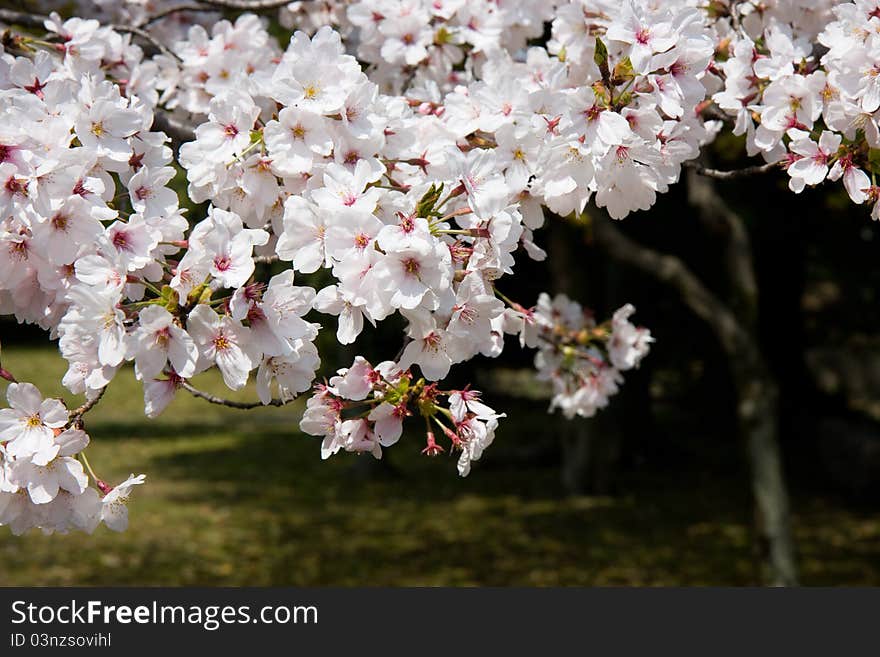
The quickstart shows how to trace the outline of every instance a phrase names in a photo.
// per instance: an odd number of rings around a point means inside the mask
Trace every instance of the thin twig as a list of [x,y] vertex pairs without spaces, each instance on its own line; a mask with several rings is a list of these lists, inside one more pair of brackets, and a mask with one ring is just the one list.
[[701,175],[717,179],[724,180],[734,179],[763,174],[774,170],[780,168],[781,162],[775,162],[747,167],[741,169],[727,170],[720,170],[706,167],[697,162],[690,161],[684,163],[684,166],[692,169],[697,173]]
[[[49,17],[41,14],[29,13],[6,9],[0,9],[0,22],[8,24],[14,24],[33,28],[44,27],[46,21]],[[181,62],[181,58],[171,51],[147,32],[136,26],[132,26],[115,24],[111,24],[107,26],[118,32],[124,33],[128,33],[143,39],[163,54],[172,57]]]
[[23,12],[7,9],[0,9],[0,22],[8,24],[15,24],[27,27],[44,28],[44,21],[49,17],[40,15]]
[[128,26],[116,24],[112,24],[108,26],[118,32],[131,34],[138,37],[142,38],[164,55],[174,58],[176,61],[181,62],[183,59],[160,42],[148,32],[136,26]]
[[280,8],[292,4],[296,0],[198,0],[202,4],[227,9],[241,11],[265,11]]
[[96,396],[71,412],[69,418],[68,426],[72,426],[78,423],[84,415],[97,405],[105,394],[108,386],[101,388]]
[[[2,367],[2,363],[0,363],[0,378],[4,379],[12,383],[17,383],[18,381],[11,372]],[[2,353],[2,341],[0,341],[0,353]]]
[[739,5],[742,4],[742,0],[729,0],[729,9],[731,21],[731,26],[738,32],[741,28],[741,23],[739,13]]
[[265,406],[272,406],[281,407],[294,400],[285,400],[274,398],[267,404],[260,402],[240,402],[220,397],[197,389],[185,381],[181,381],[180,386],[195,397],[200,398],[213,404],[225,406],[241,410],[248,410]]
[[257,256],[253,258],[254,262],[257,264],[271,264],[279,261],[279,255],[268,255],[266,256]]
[[144,27],[176,13],[183,12],[209,12],[224,9],[239,11],[266,11],[283,7],[292,3],[295,0],[258,0],[254,1],[240,0],[200,0],[200,2],[192,3],[183,3],[166,8],[146,18],[138,27]]
[[169,7],[145,18],[137,27],[146,27],[162,19],[177,13],[184,12],[216,12],[217,8],[209,5],[192,3],[185,3]]

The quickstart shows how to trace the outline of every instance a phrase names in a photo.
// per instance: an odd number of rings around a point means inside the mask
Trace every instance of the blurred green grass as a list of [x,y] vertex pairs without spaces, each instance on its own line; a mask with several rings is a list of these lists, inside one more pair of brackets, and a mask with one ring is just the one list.
[[[515,404],[492,449],[466,480],[460,479],[448,454],[431,460],[419,454],[422,439],[415,434],[389,450],[393,467],[369,472],[357,461],[370,458],[343,454],[321,463],[318,439],[298,433],[300,406],[243,412],[212,406],[181,393],[161,418],[151,421],[143,417],[141,389],[129,370],[118,374],[101,404],[87,416],[90,460],[102,478],[117,483],[131,472],[148,474],[147,485],[137,488],[130,505],[131,527],[121,535],[99,528],[94,535],[45,536],[36,531],[18,539],[0,527],[0,585],[739,585],[756,583],[749,528],[750,508],[744,484],[735,479],[677,472],[630,475],[621,482],[622,495],[611,497],[565,497],[554,465],[513,459],[511,452],[554,426],[533,406]],[[880,520],[875,515],[847,509],[825,498],[797,499],[796,532],[804,584],[880,585]],[[64,395],[58,382],[66,366],[56,351],[6,346],[2,364],[22,379],[34,381],[46,395]],[[199,376],[198,386],[225,395],[219,377],[211,373]],[[255,398],[252,388],[232,397]]]

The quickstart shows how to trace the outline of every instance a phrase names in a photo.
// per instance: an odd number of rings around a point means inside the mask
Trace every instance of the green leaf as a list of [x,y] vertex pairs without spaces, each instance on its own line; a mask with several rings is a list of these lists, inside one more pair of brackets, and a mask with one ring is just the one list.
[[443,190],[442,182],[439,187],[432,185],[419,201],[416,207],[416,215],[421,218],[428,218],[437,215],[435,208],[439,200]]
[[597,37],[595,49],[594,60],[598,67],[601,69],[608,66],[608,56],[607,49],[603,41]]
[[600,71],[603,81],[608,86],[610,86],[611,78],[609,67],[609,61],[607,49],[605,45],[601,39],[597,37],[595,49],[594,60]]
[[187,307],[193,307],[199,303],[203,303],[203,298],[207,293],[207,299],[210,300],[211,292],[210,287],[205,283],[200,284],[202,285],[197,286],[191,290],[187,297]]
[[444,27],[440,27],[436,33],[434,39],[434,43],[437,45],[443,45],[448,44],[453,42],[452,33]]
[[167,309],[170,313],[177,313],[179,306],[179,294],[174,289],[167,285],[165,285],[161,290],[161,295],[158,302]]
[[633,80],[635,76],[633,67],[629,57],[626,57],[615,65],[612,76],[612,84],[617,86]]
[[213,294],[213,290],[211,290],[210,286],[206,285],[200,295],[197,303],[204,304],[208,304],[211,300]]

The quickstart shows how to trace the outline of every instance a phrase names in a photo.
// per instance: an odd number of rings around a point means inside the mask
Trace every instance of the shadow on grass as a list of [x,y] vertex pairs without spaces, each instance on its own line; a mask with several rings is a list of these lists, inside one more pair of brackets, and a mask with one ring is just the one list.
[[[148,485],[135,493],[130,531],[119,536],[102,529],[92,536],[1,538],[2,584],[353,585],[561,585],[754,584],[756,569],[751,557],[748,494],[738,479],[696,473],[638,473],[620,482],[628,494],[617,497],[564,497],[555,468],[517,466],[488,454],[464,481],[456,476],[454,458],[420,456],[418,436],[405,437],[391,452],[395,475],[364,476],[361,464],[371,457],[342,454],[322,463],[317,439],[273,428],[196,428],[182,423],[157,439],[131,438],[133,426],[118,426],[113,439],[94,460],[110,463],[122,453],[150,475]],[[806,515],[799,536],[807,582],[826,584],[878,582],[880,529],[872,518],[843,515],[835,506],[801,506]]]
[[513,469],[487,460],[466,480],[456,478],[453,459],[419,457],[415,435],[403,441],[393,452],[400,476],[357,477],[353,463],[368,456],[339,455],[326,464],[319,461],[317,440],[272,432],[237,436],[225,448],[155,458],[149,467],[171,481],[198,482],[167,494],[172,502],[218,507],[233,515],[246,514],[252,522],[251,536],[271,558],[262,574],[274,583],[309,584],[558,584],[674,582],[683,560],[687,560],[690,581],[710,583],[724,570],[729,583],[749,583],[751,576],[747,532],[741,521],[745,504],[723,491],[724,507],[706,496],[696,499],[688,491],[671,491],[661,482],[656,490],[621,498],[565,498],[555,470],[521,467]]

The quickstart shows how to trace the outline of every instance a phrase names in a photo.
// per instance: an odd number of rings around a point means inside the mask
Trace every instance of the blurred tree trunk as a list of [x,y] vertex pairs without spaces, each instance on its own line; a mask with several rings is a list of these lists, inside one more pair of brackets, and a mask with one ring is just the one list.
[[690,181],[689,198],[705,222],[713,222],[727,233],[725,260],[731,287],[728,302],[721,301],[678,257],[659,253],[636,243],[619,231],[603,212],[594,212],[593,231],[596,241],[612,256],[664,282],[677,290],[687,306],[713,329],[728,358],[731,374],[737,394],[737,414],[751,472],[751,487],[755,508],[756,529],[765,582],[774,585],[797,585],[797,575],[790,524],[789,500],[783,474],[778,437],[778,389],[759,349],[756,330],[758,292],[755,280],[748,234],[741,220],[718,196],[710,180],[699,178]]
[[779,387],[769,365],[761,352],[758,320],[759,308],[759,293],[750,238],[743,220],[724,200],[718,192],[714,180],[689,169],[687,173],[688,200],[697,210],[704,223],[721,228],[726,234],[725,260],[729,286],[729,305],[738,323],[742,337],[726,346],[737,395],[737,412],[740,430],[745,440],[751,472],[759,555],[764,569],[764,580],[775,585],[793,585],[798,582],[791,529],[789,502],[780,449],[780,398]]
[[[578,418],[568,420],[557,414],[555,418],[562,446],[561,465],[561,480],[567,492],[573,495],[581,495],[589,493],[604,494],[609,492],[612,486],[620,451],[620,427],[613,407],[590,419]],[[574,299],[584,299],[585,287],[595,283],[592,277],[584,276],[583,267],[578,258],[582,244],[581,231],[561,220],[548,222],[548,250],[553,256],[547,260],[551,277],[550,289],[555,293],[563,293]]]

